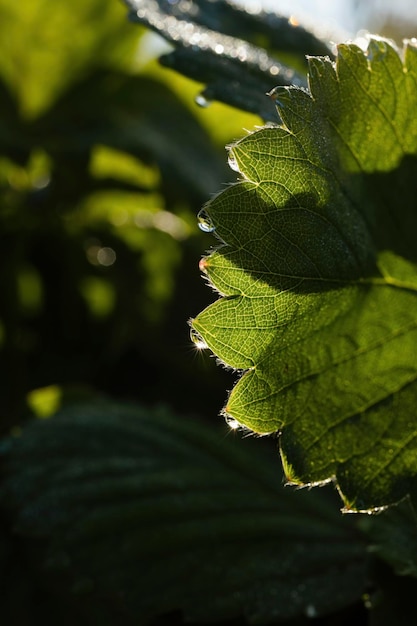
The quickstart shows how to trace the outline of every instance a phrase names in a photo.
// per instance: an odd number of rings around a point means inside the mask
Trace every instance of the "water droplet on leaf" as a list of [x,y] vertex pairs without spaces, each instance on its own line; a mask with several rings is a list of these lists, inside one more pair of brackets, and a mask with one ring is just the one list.
[[230,168],[235,171],[238,172],[240,171],[235,157],[232,152],[230,152],[228,158],[228,163]]
[[205,209],[201,209],[197,215],[198,223],[199,228],[204,232],[209,233],[214,232],[215,228],[211,219],[207,213]]
[[195,346],[198,350],[203,350],[208,348],[207,344],[206,343],[199,333],[193,328],[191,328],[190,333],[190,337]]
[[235,419],[229,415],[225,415],[225,420],[227,424],[232,430],[236,430],[241,426],[239,422]]
[[195,101],[197,105],[203,108],[207,108],[211,103],[211,101],[205,97],[201,92],[200,94],[195,97]]

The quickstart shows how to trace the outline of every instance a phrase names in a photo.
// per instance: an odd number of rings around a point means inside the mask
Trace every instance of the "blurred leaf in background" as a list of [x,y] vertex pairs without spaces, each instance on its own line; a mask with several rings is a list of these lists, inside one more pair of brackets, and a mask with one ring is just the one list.
[[[21,545],[19,550],[27,569],[5,583],[9,594],[1,609],[15,626],[19,611],[38,620],[44,616],[38,600],[48,597],[48,619],[57,624],[153,624],[156,617],[165,616],[167,624],[221,622],[237,619],[236,623],[265,624],[334,614],[359,601],[367,585],[368,558],[365,543],[353,517],[342,517],[338,511],[336,494],[329,489],[301,494],[283,487],[274,462],[271,441],[239,441],[199,419],[184,419],[168,410],[96,402],[70,407],[47,421],[34,420],[21,435],[4,440],[0,448],[3,475],[0,504]],[[9,601],[25,582],[37,592],[21,609]]]
[[207,398],[201,398],[199,382],[203,375],[215,381],[222,377],[215,373],[208,375],[203,359],[193,359],[188,346],[187,318],[206,301],[196,265],[204,245],[194,219],[202,203],[229,178],[223,145],[260,120],[254,116],[232,113],[220,105],[203,114],[192,100],[200,88],[189,80],[157,67],[152,48],[156,43],[143,36],[143,28],[128,23],[125,8],[116,1],[78,0],[70,4],[28,0],[18,3],[0,0],[0,278],[2,289],[0,308],[0,366],[7,374],[1,378],[2,414],[1,428],[4,433],[32,408],[25,399],[30,391],[52,385],[101,389],[128,397],[139,396],[151,402],[162,397],[179,407],[208,408]]

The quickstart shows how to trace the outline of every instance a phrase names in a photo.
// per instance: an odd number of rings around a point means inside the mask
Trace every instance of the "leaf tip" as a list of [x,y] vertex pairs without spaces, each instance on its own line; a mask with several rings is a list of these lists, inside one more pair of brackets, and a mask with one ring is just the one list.
[[295,468],[289,463],[287,459],[283,457],[282,459],[282,463],[285,480],[285,486],[293,486],[298,487],[302,485],[295,471]]

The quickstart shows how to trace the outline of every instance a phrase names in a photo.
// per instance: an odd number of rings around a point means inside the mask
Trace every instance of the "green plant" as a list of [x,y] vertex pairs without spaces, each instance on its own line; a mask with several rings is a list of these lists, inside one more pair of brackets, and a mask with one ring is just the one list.
[[229,163],[241,173],[242,181],[221,194],[205,209],[205,216],[225,245],[203,260],[201,267],[215,287],[224,297],[195,319],[193,326],[207,344],[227,365],[246,371],[230,395],[225,412],[259,434],[280,431],[280,448],[288,480],[296,484],[318,483],[334,477],[347,507],[364,510],[384,506],[413,494],[417,463],[413,414],[415,404],[417,283],[415,239],[417,215],[414,195],[408,192],[416,175],[417,131],[414,115],[417,105],[417,46],[411,42],[405,45],[403,62],[390,42],[371,38],[366,52],[353,45],[339,45],[336,62],[314,57],[309,59],[309,93],[296,88],[278,89],[273,93],[283,124],[252,133],[230,149]]
[[[146,30],[127,23],[110,2],[94,36],[92,26],[99,18],[95,0],[70,8],[58,5],[45,25],[29,1],[11,10],[5,0],[0,5],[20,68],[30,64],[13,33],[23,27],[50,42],[56,24],[76,23],[81,37],[73,42],[70,30],[59,53],[48,61],[51,75],[47,90],[0,62],[3,90],[1,218],[7,246],[2,267],[8,296],[2,305],[2,362],[15,364],[4,379],[4,437],[0,443],[0,570],[3,622],[19,626],[41,624],[293,624],[415,624],[417,530],[414,507],[415,245],[416,205],[412,191],[416,173],[417,48],[412,41],[401,54],[387,40],[372,38],[366,52],[351,44],[341,44],[336,52],[313,34],[279,16],[248,12],[230,0],[184,2],[129,0],[132,20],[158,31],[174,46],[161,61],[202,84],[176,83],[171,74],[135,66],[135,50],[146,43]],[[184,306],[203,308],[206,295],[202,289],[191,302],[188,266],[204,245],[207,230],[218,236],[217,247],[201,260],[200,268],[222,297],[192,320],[192,336],[198,349],[208,346],[225,364],[241,374],[225,408],[229,428],[212,422],[225,382],[206,361],[183,355],[175,320],[181,318],[185,335]],[[229,148],[230,173],[223,168],[222,144],[261,120],[266,124]],[[216,99],[253,114],[249,118],[236,111],[187,108],[193,92],[201,106]],[[377,515],[341,515],[339,491],[346,510],[372,510],[402,501]],[[224,180],[233,183],[199,211],[200,231],[193,215]],[[269,438],[235,438],[242,425]],[[295,490],[282,482],[324,485],[321,489]],[[43,78],[48,55],[33,55]],[[276,457],[277,442],[284,462],[285,478]],[[61,70],[69,63],[73,70],[64,82]],[[110,55],[97,54],[109,43]]]

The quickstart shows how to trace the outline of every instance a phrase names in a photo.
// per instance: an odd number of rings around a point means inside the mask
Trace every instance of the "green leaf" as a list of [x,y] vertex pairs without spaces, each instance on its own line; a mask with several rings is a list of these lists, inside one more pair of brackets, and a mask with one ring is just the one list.
[[103,144],[131,154],[149,164],[158,164],[166,196],[196,197],[200,203],[221,180],[224,169],[216,151],[210,144],[209,135],[197,122],[194,116],[166,85],[149,77],[108,70],[95,70],[85,78],[71,86],[47,113],[33,124],[32,133],[35,145],[40,145],[56,159],[73,159],[88,158],[92,148],[98,144]]
[[[181,419],[160,410],[148,410],[138,407],[99,404],[68,408],[56,417],[29,425],[21,436],[2,442],[2,464],[1,505],[16,533],[24,538],[30,554],[39,554],[33,566],[46,585],[47,574],[64,600],[69,595],[68,586],[77,591],[94,588],[96,598],[122,604],[136,623],[143,623],[157,615],[180,609],[187,620],[199,622],[245,616],[249,623],[265,624],[273,620],[328,613],[358,600],[365,586],[367,556],[364,542],[352,522],[335,511],[333,495],[327,491],[298,494],[283,488],[274,463],[268,463],[269,448],[265,448],[265,457],[252,456],[251,441],[238,442],[194,419]],[[41,540],[35,553],[30,545]]]
[[224,364],[245,372],[233,390],[224,411],[257,433],[281,432],[280,449],[289,483],[312,484],[335,479],[348,510],[368,510],[398,501],[415,488],[417,465],[417,444],[415,419],[417,363],[417,213],[414,189],[417,172],[417,45],[409,41],[401,55],[385,40],[371,39],[366,53],[353,44],[339,45],[336,64],[325,58],[309,59],[309,92],[295,88],[277,89],[274,95],[284,124],[262,129],[240,141],[230,149],[230,165],[241,173],[242,181],[217,196],[201,216],[225,244],[201,261],[201,268],[222,297],[193,320],[193,328]]
[[85,73],[87,68],[96,68],[100,66],[123,67],[130,65],[137,43],[139,32],[126,22],[122,5],[110,0],[75,0],[70,4],[63,2],[51,3],[46,0],[21,0],[14,4],[7,0],[0,0],[0,76],[6,80],[18,102],[20,112],[23,118],[33,118],[45,110],[68,85]]
[[203,106],[213,99],[259,115],[264,120],[277,122],[276,109],[265,94],[277,85],[305,84],[304,74],[298,74],[290,67],[280,62],[279,57],[270,55],[267,49],[256,44],[256,40],[260,40],[270,49],[275,47],[297,55],[318,52],[332,54],[325,44],[303,28],[291,25],[288,19],[273,13],[260,13],[255,17],[243,8],[227,0],[217,0],[210,2],[171,3],[164,0],[126,0],[126,4],[131,8],[130,16],[132,20],[143,24],[157,32],[175,47],[174,51],[161,57],[161,62],[190,78],[207,85],[197,100]]

